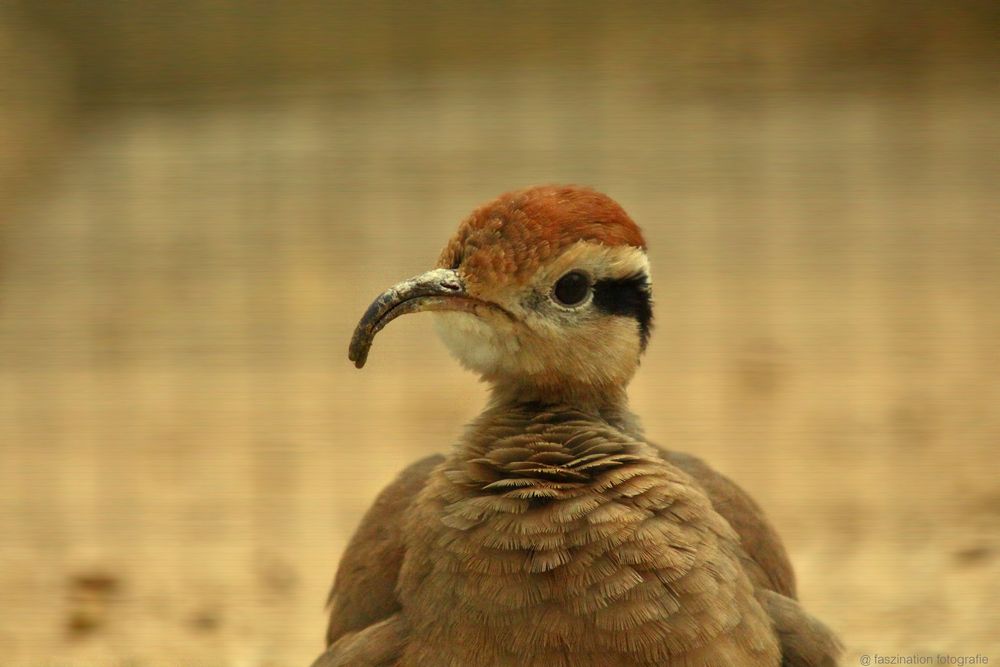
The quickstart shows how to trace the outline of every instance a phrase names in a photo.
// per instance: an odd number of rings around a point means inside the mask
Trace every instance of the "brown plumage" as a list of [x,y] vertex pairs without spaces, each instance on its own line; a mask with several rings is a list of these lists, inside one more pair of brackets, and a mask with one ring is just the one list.
[[583,188],[547,186],[507,194],[474,212],[442,253],[438,269],[390,288],[365,314],[352,341],[351,358],[362,366],[375,333],[398,315],[423,310],[439,311],[442,336],[457,358],[492,384],[491,403],[447,456],[429,457],[407,468],[376,500],[344,553],[330,597],[329,647],[314,666],[353,665],[679,666],[816,667],[835,665],[840,648],[836,638],[796,602],[793,571],[776,532],[751,497],[696,457],[663,450],[648,442],[627,406],[624,389],[637,367],[651,324],[649,276],[641,233],[620,207],[604,195]]

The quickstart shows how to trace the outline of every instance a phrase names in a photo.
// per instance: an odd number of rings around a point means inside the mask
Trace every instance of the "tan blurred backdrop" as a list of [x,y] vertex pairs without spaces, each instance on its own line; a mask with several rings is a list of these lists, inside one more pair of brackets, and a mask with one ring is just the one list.
[[980,654],[1000,662],[1000,199],[1000,3],[898,2],[447,3],[196,0],[156,3],[103,0],[0,3],[0,666],[292,666],[306,664],[321,648],[324,597],[343,545],[377,491],[409,460],[447,448],[483,403],[484,389],[445,355],[425,317],[406,318],[383,332],[363,373],[345,360],[349,334],[369,299],[389,283],[428,268],[462,216],[481,201],[514,187],[543,182],[589,183],[618,199],[648,233],[654,270],[658,325],[631,398],[654,441],[703,456],[751,490],[771,514],[791,549],[806,604],[845,635],[852,665],[862,653]]

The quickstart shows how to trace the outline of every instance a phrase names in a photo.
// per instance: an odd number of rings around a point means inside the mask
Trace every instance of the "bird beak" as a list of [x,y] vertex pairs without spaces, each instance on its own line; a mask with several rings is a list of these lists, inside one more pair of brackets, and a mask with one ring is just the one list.
[[508,313],[495,304],[467,295],[465,283],[456,271],[447,269],[435,269],[396,284],[376,298],[363,315],[355,330],[350,344],[348,357],[359,369],[364,366],[375,335],[395,318],[405,314],[424,311],[461,311],[479,314],[486,310],[493,310]]

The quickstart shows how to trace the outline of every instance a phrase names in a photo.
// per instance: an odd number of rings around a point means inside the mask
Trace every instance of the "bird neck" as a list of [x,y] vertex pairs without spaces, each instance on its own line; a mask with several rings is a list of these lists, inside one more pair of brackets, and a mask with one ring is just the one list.
[[579,412],[612,426],[635,437],[642,437],[642,428],[638,418],[629,408],[627,394],[624,387],[613,387],[599,388],[588,385],[562,385],[558,387],[540,387],[536,384],[504,382],[492,384],[490,399],[484,414],[527,413],[553,410]]

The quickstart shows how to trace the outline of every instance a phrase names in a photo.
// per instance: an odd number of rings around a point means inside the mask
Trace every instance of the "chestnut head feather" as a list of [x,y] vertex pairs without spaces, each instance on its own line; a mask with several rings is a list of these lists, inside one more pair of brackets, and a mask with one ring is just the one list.
[[462,268],[486,282],[522,278],[533,272],[537,267],[577,242],[587,241],[607,246],[626,246],[646,250],[646,245],[639,228],[619,205],[608,196],[588,188],[550,185],[538,186],[506,193],[478,208],[463,222],[440,256],[438,267],[456,269]]
[[436,269],[391,288],[374,302],[360,322],[351,347],[351,358],[361,367],[373,337],[387,322],[401,314],[425,310],[437,311],[439,334],[459,361],[493,384],[496,392],[522,400],[589,402],[621,393],[635,371],[651,330],[652,312],[648,262],[642,232],[620,206],[604,194],[578,186],[539,186],[507,193],[475,210],[462,224],[441,255]]

